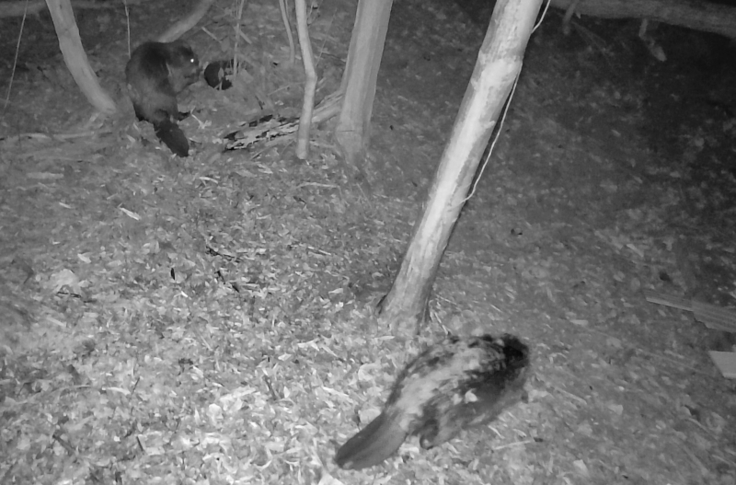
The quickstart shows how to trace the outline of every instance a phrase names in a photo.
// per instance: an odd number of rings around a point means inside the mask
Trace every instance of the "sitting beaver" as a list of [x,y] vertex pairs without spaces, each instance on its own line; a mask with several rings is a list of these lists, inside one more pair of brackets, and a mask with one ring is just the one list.
[[198,57],[186,43],[179,41],[169,43],[147,42],[135,48],[125,70],[128,90],[137,118],[152,123],[157,137],[178,156],[187,157],[189,152],[189,140],[176,123],[188,115],[178,111],[177,95],[191,84],[197,81],[201,71]]

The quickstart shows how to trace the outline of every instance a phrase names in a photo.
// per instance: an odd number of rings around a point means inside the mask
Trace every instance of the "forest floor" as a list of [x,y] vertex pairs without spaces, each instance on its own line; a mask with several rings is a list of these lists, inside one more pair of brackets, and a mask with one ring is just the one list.
[[[647,302],[646,291],[733,308],[736,295],[736,70],[733,46],[716,37],[659,24],[653,34],[668,56],[666,63],[653,59],[637,36],[638,22],[574,19],[570,35],[562,35],[560,12],[550,11],[530,40],[520,81],[490,160],[457,225],[435,282],[428,321],[415,341],[404,342],[376,323],[374,304],[390,288],[452,126],[490,16],[487,7],[436,0],[395,1],[379,80],[368,158],[360,169],[346,166],[333,139],[334,119],[315,129],[308,162],[295,161],[293,139],[284,136],[245,150],[222,152],[222,138],[266,104],[285,116],[299,114],[302,70],[290,64],[287,40],[276,0],[250,0],[236,44],[246,71],[235,89],[220,92],[197,82],[180,99],[194,114],[181,125],[196,146],[191,157],[176,159],[154,139],[150,125],[136,123],[124,92],[123,71],[128,50],[126,13],[117,2],[75,12],[92,66],[121,109],[111,120],[95,117],[65,68],[48,14],[27,18],[14,65],[21,19],[0,19],[0,86],[10,94],[0,117],[0,474],[1,484],[154,483],[493,484],[736,484],[736,384],[720,375],[707,352],[733,350],[732,334],[707,329],[691,312]],[[335,449],[379,411],[397,374],[410,357],[448,333],[467,334],[512,332],[528,342],[534,355],[527,402],[514,405],[492,423],[428,451],[411,438],[385,464],[357,472],[340,470],[331,462]],[[310,15],[312,42],[318,60],[320,100],[339,88],[357,1],[324,0]],[[235,46],[233,2],[217,2],[201,25],[185,35],[204,62],[229,58]],[[132,45],[160,33],[195,1],[134,2],[129,9]]]

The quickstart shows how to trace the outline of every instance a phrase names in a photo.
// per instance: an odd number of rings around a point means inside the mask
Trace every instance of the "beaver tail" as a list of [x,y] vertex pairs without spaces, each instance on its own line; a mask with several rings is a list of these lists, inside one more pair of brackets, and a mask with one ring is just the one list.
[[338,451],[335,457],[336,464],[342,469],[360,469],[374,466],[382,462],[396,452],[407,437],[407,433],[399,425],[398,415],[389,416],[385,411],[376,418],[358,433],[346,442]]
[[162,142],[175,154],[180,157],[187,157],[189,153],[189,142],[185,134],[175,121],[174,121],[169,118],[167,118],[162,121],[158,121],[153,124],[156,137]]

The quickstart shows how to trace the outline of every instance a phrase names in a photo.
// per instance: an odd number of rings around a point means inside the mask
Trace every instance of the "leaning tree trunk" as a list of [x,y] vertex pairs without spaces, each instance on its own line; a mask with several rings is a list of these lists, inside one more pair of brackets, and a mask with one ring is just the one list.
[[157,38],[157,42],[171,42],[177,39],[192,28],[205,16],[209,9],[213,4],[215,0],[199,0],[190,12],[170,26],[166,31]]
[[418,223],[392,288],[382,303],[382,320],[390,325],[394,333],[408,336],[418,330],[426,312],[427,304],[440,261],[455,223],[464,204],[480,159],[489,140],[498,117],[520,72],[524,53],[541,0],[498,0],[485,38],[452,131],[451,137],[444,151],[430,191],[424,213]]
[[116,106],[113,100],[102,88],[94,71],[91,67],[83,47],[71,5],[70,0],[46,0],[57,34],[60,47],[65,62],[71,74],[82,92],[93,106],[103,114],[110,115],[116,111]]

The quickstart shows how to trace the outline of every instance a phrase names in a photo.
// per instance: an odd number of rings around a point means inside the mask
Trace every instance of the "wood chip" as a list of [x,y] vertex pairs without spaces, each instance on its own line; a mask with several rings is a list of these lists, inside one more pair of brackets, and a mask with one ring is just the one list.
[[736,352],[728,352],[710,351],[709,353],[711,358],[721,372],[724,377],[731,379],[736,379]]
[[676,296],[658,293],[649,291],[645,291],[645,297],[649,302],[693,312],[696,319],[707,327],[713,329],[736,333],[736,313],[734,310],[725,308],[699,301],[681,298]]

